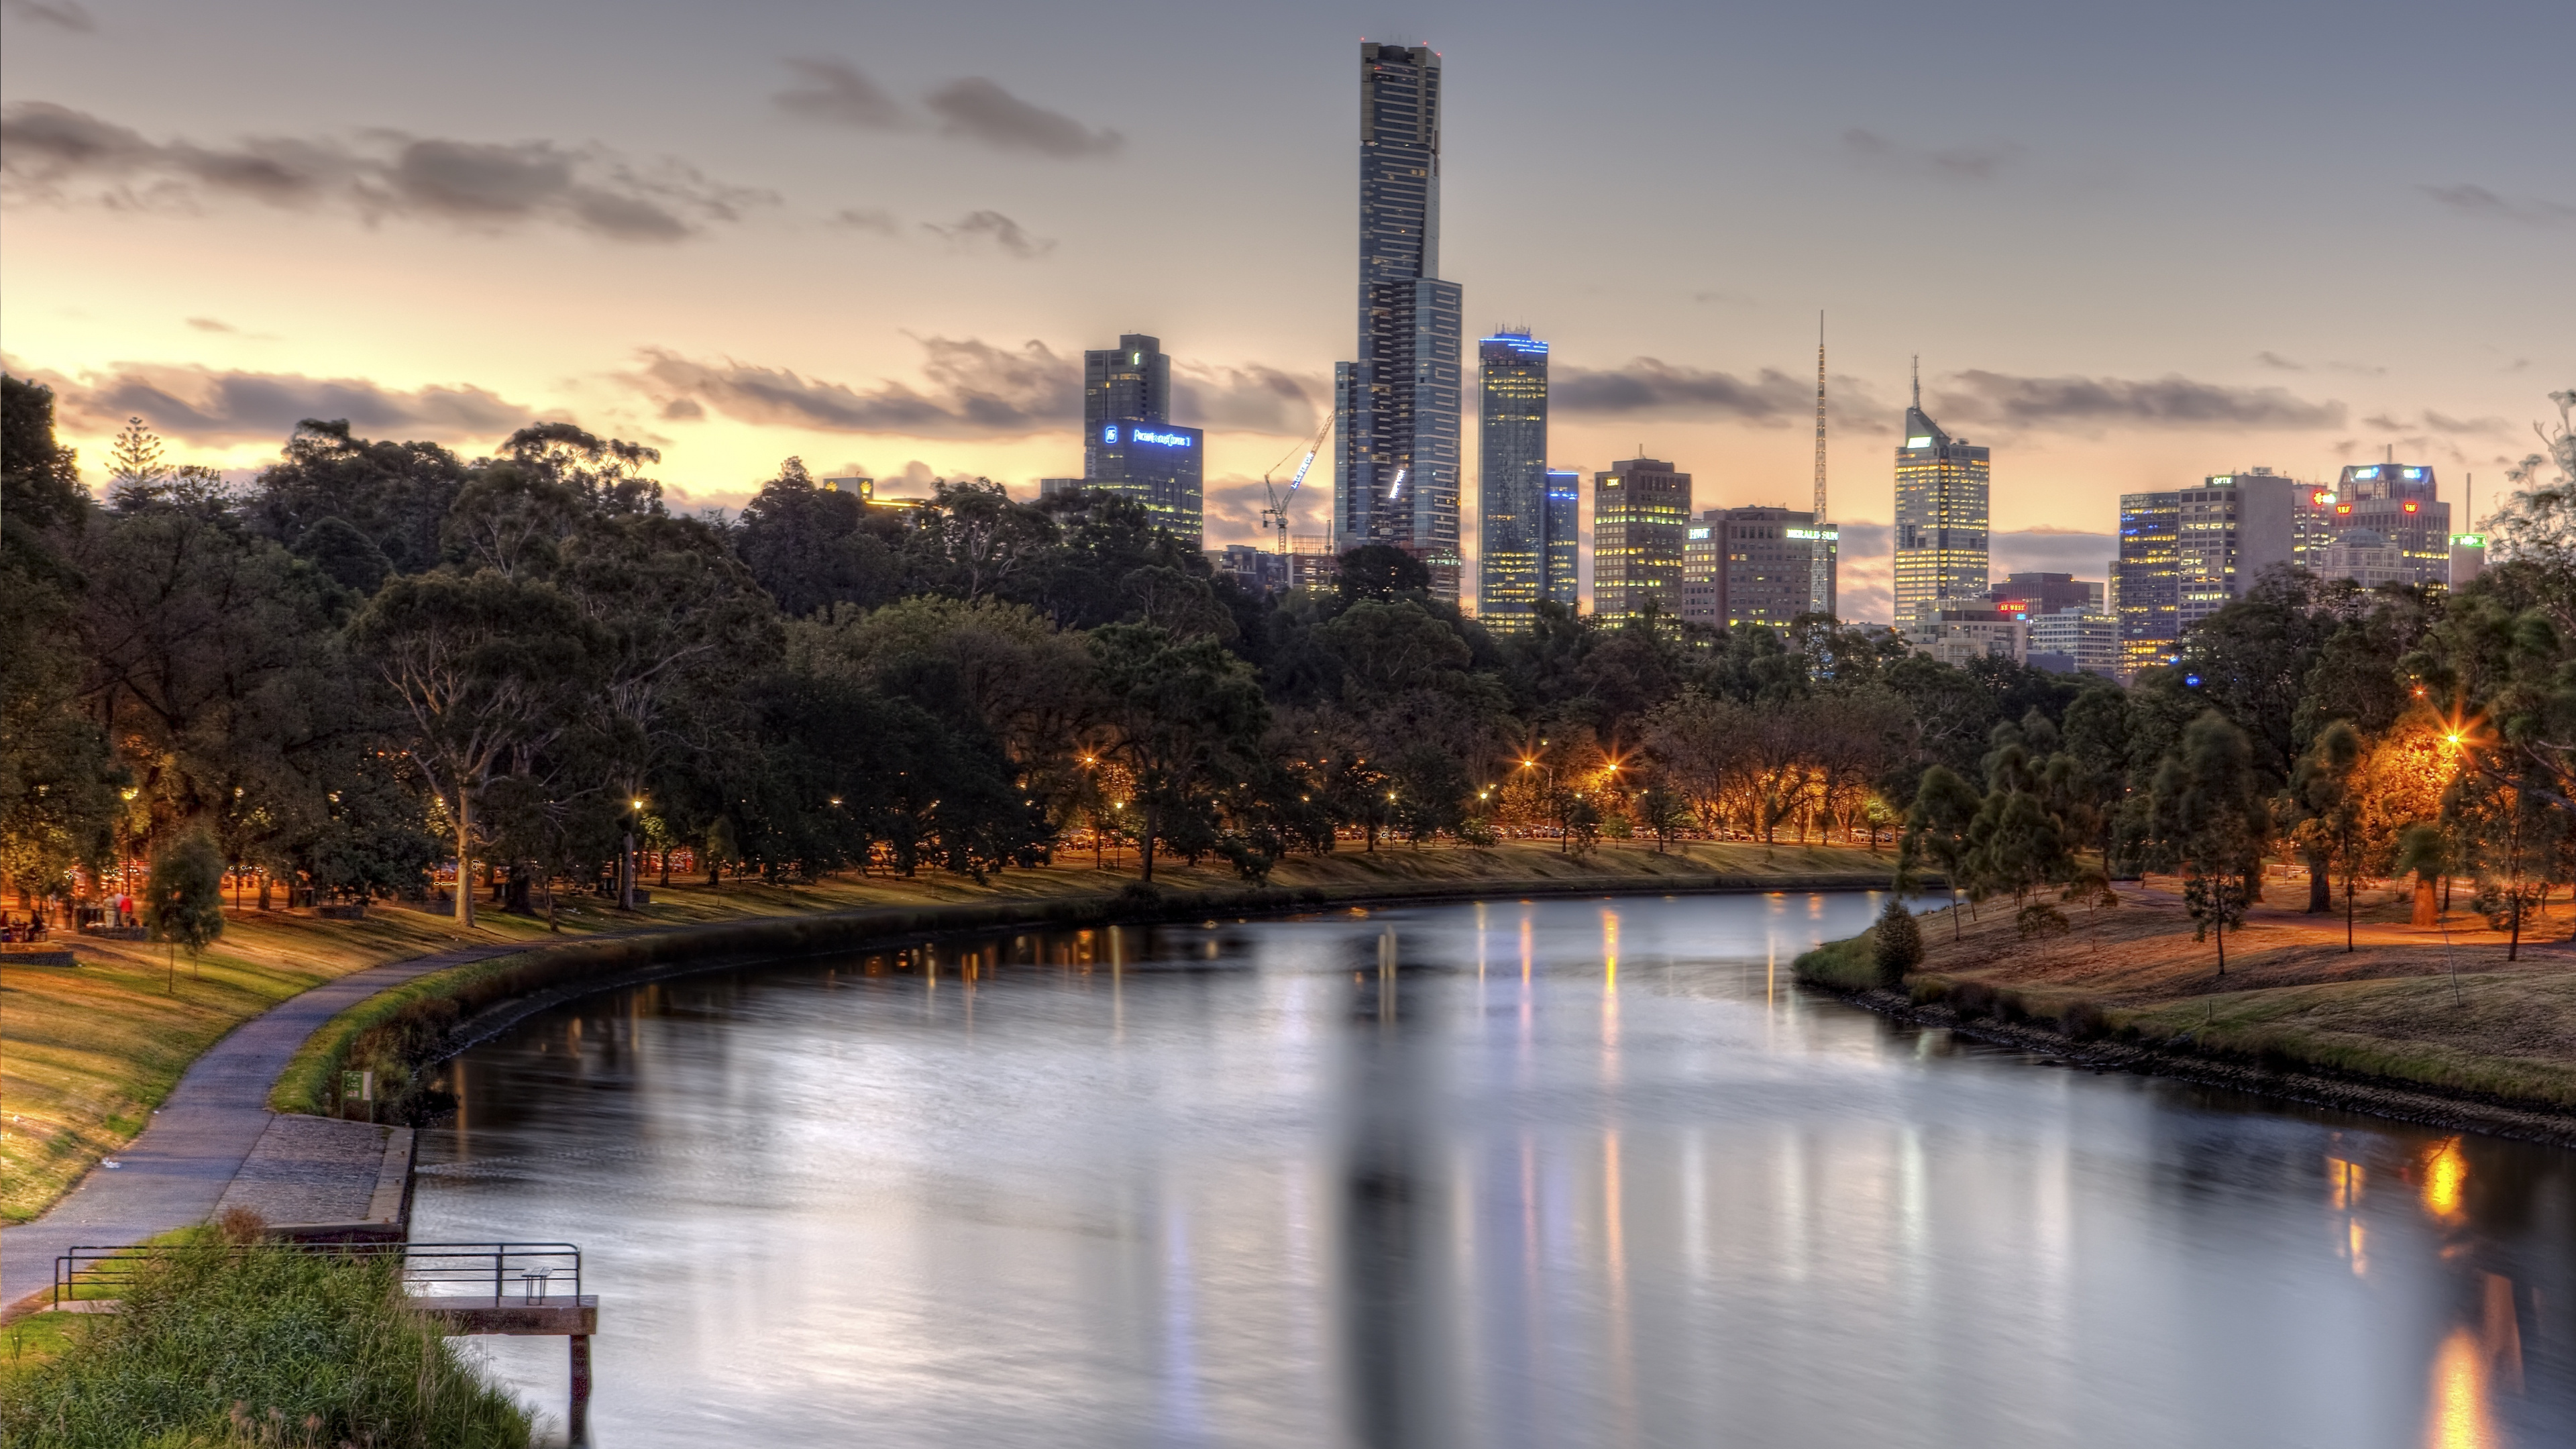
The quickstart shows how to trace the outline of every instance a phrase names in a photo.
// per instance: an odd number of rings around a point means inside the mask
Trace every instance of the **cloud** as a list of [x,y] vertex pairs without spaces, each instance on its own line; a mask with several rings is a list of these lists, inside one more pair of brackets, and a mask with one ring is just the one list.
[[1813,415],[1813,382],[1768,368],[1749,381],[1729,373],[1674,366],[1650,357],[1639,357],[1618,369],[1557,368],[1551,377],[1551,409],[1570,415],[1615,416],[1668,416],[1682,414],[1766,421]]
[[371,223],[385,217],[441,222],[483,232],[544,223],[620,241],[668,242],[696,234],[709,223],[736,221],[747,208],[775,200],[769,193],[717,183],[676,160],[640,168],[599,147],[568,148],[549,141],[481,143],[377,131],[355,144],[328,138],[264,137],[213,148],[186,141],[155,142],[128,128],[50,102],[23,102],[0,111],[0,184],[14,200],[63,204],[91,186],[100,188],[88,198],[117,209],[195,210],[211,198],[238,198],[280,208],[346,207]]
[[925,105],[941,119],[943,133],[1011,151],[1028,151],[1059,159],[1111,155],[1124,147],[1124,137],[1112,129],[1094,130],[1071,118],[1016,98],[991,79],[967,76],[950,82],[926,98]]
[[2263,365],[2277,370],[2296,371],[2306,371],[2306,367],[2302,364],[2276,353],[2267,350],[2256,353],[2254,360]]
[[5,10],[8,14],[76,33],[91,33],[97,29],[95,20],[77,0],[6,0]]
[[2512,437],[2515,431],[2511,424],[2499,417],[2455,418],[2427,408],[2411,423],[2386,410],[2366,416],[2361,420],[2364,426],[2381,432],[2423,436],[2434,434]]
[[971,212],[954,224],[922,223],[924,229],[961,248],[970,246],[980,240],[988,241],[1002,251],[1020,259],[1032,259],[1051,251],[1056,243],[1051,239],[1034,237],[1011,218],[997,211],[986,209]]
[[2012,142],[1981,146],[1957,146],[1933,149],[1907,145],[1865,129],[1854,128],[1841,133],[1843,154],[1866,167],[1888,173],[1924,176],[1953,183],[1981,183],[1993,181],[1999,173],[2017,161],[2023,149]]
[[186,325],[193,329],[212,333],[237,334],[239,329],[219,319],[208,317],[190,317],[185,319]]
[[2576,206],[2537,198],[2521,201],[2508,199],[2480,185],[2460,183],[2451,185],[2419,184],[2418,189],[2445,207],[2462,215],[2526,225],[2546,226],[2576,221]]
[[348,419],[355,431],[436,441],[478,440],[503,436],[533,419],[533,411],[473,385],[389,388],[369,380],[131,363],[73,377],[33,374],[55,389],[67,428],[98,433],[114,432],[129,416],[139,416],[165,437],[204,446],[284,440],[303,419]]
[[1890,623],[1893,618],[1892,586],[1893,582],[1892,525],[1863,520],[1837,519],[1839,538],[1836,566],[1837,613],[1846,622]]
[[1989,546],[1992,575],[1998,579],[2015,572],[2067,572],[2081,579],[2102,580],[2118,546],[2115,534],[2043,526],[2019,530],[2001,530],[1990,533]]
[[897,230],[897,221],[890,211],[874,208],[848,208],[835,213],[830,220],[831,225],[852,230],[866,231],[886,236],[894,236]]
[[773,94],[772,102],[779,110],[798,119],[865,130],[894,130],[906,128],[911,122],[900,103],[864,74],[839,59],[811,60],[790,58],[784,62],[804,83]]
[[1322,422],[1317,398],[1329,395],[1329,382],[1321,378],[1303,378],[1260,364],[1233,367],[1180,363],[1173,384],[1173,417],[1180,423],[1207,428],[1290,436],[1310,435]]
[[2201,382],[2175,375],[2145,381],[2067,376],[2036,379],[1972,369],[1955,375],[1955,384],[1934,395],[1933,412],[1944,419],[2021,427],[2083,426],[2194,427],[2218,425],[2258,429],[2311,429],[2343,426],[2347,410],[2338,402],[2309,402],[2277,387],[2248,388]]
[[669,407],[675,402],[695,402],[740,422],[757,425],[936,438],[1013,438],[1077,426],[1082,410],[1081,365],[1033,340],[1014,352],[971,339],[924,338],[926,389],[889,379],[864,388],[803,376],[793,371],[733,361],[701,362],[659,348],[645,351],[643,367],[627,381]]

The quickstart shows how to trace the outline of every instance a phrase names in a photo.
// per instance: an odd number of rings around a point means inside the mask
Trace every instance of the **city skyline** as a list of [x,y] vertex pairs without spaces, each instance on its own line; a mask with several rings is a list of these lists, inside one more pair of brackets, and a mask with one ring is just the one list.
[[[920,491],[932,476],[992,475],[1021,492],[1081,469],[1071,445],[1083,350],[1129,330],[1164,336],[1176,354],[1174,421],[1205,429],[1209,543],[1256,540],[1261,471],[1330,409],[1330,364],[1349,355],[1349,35],[1379,30],[1333,10],[1283,20],[1174,16],[1170,36],[1227,53],[1228,67],[1104,93],[1070,67],[1110,61],[1120,42],[1002,4],[878,23],[765,6],[618,43],[621,76],[537,75],[538,52],[575,44],[582,6],[516,17],[527,54],[469,54],[426,18],[367,12],[319,36],[290,17],[99,3],[86,31],[6,12],[11,265],[0,344],[12,370],[57,384],[92,480],[115,423],[142,413],[190,460],[253,471],[301,416],[348,416],[362,432],[487,448],[520,421],[555,417],[659,447],[675,504],[737,506],[786,457]],[[1557,347],[1552,465],[1588,473],[1642,447],[1697,474],[1702,505],[1801,504],[1810,463],[1803,358],[1818,306],[1834,316],[1832,416],[1846,614],[1888,619],[1888,504],[1874,462],[1897,429],[1907,356],[1937,349],[1925,405],[2005,458],[1993,482],[1993,567],[2103,571],[2119,496],[2258,465],[2317,481],[2397,447],[2493,506],[2576,334],[2550,268],[2576,221],[2544,143],[2565,105],[2535,68],[2562,9],[2490,3],[2441,27],[2397,8],[2316,48],[2298,24],[2229,25],[2222,65],[2171,64],[2222,35],[2218,16],[2169,18],[2154,35],[2027,34],[2000,6],[1827,66],[1777,63],[1816,50],[1821,18],[1746,16],[1701,116],[1649,99],[1635,122],[1523,118],[1534,85],[1613,53],[1600,25],[1433,12],[1418,33],[1447,57],[1444,268],[1477,306],[1526,320]],[[211,115],[181,75],[254,66],[289,43],[321,61],[400,48],[428,62],[418,76],[231,94]],[[1625,240],[1614,270],[1573,230],[1512,220],[1533,183],[1572,216],[1660,177],[1672,224]],[[2333,68],[2481,76],[2443,116],[2334,107]],[[1615,52],[1645,80],[1710,62],[1703,19],[1642,6],[1613,13],[1672,42]],[[2294,276],[2199,241],[2210,211],[2252,211],[2311,260]],[[2012,84],[1966,99],[1914,78],[1986,51],[2009,55]],[[210,181],[225,156],[307,165],[272,195]],[[2063,122],[2050,97],[2079,70],[2100,117]],[[1331,478],[1314,478],[1297,531],[1328,532]],[[1193,205],[1146,229],[1134,217],[1187,187]],[[2233,85],[2252,68],[2279,76],[2259,101]],[[2533,38],[2500,55],[2468,34]]]

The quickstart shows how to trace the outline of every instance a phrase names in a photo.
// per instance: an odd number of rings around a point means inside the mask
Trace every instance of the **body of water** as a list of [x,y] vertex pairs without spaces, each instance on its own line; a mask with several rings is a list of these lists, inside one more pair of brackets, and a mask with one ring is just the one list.
[[[424,1135],[416,1238],[578,1241],[602,1308],[591,1442],[609,1449],[720,1445],[1242,1446],[2535,1446],[2576,1444],[2576,1153],[2289,1108],[2161,1081],[2074,1071],[1893,1024],[1790,987],[1793,955],[1866,926],[1875,896],[1796,894],[1434,905],[1291,920],[948,939],[902,952],[706,974],[584,1000],[538,1017],[451,1064],[457,1121]],[[562,1340],[474,1340],[532,1402],[560,1417],[567,1378]]]

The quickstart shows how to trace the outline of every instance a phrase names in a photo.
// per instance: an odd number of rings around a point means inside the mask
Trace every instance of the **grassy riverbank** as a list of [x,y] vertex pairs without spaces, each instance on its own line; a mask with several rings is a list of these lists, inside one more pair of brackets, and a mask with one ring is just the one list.
[[[21,1222],[41,1213],[98,1161],[132,1139],[193,1060],[238,1023],[307,988],[358,969],[473,944],[517,943],[536,948],[651,925],[701,925],[873,909],[1105,901],[1136,880],[1132,856],[1123,870],[1098,870],[1085,861],[997,875],[982,887],[962,877],[926,874],[912,879],[842,878],[791,888],[739,884],[654,886],[652,903],[631,916],[589,902],[561,911],[562,935],[549,935],[543,920],[486,912],[473,932],[460,931],[443,915],[383,907],[361,922],[323,921],[308,911],[228,912],[227,934],[194,965],[180,952],[174,978],[164,946],[77,939],[78,969],[0,965],[0,1221]],[[1860,885],[1883,881],[1887,858],[1841,848],[1684,843],[1663,854],[1641,845],[1607,845],[1579,862],[1540,845],[1511,844],[1484,850],[1390,846],[1283,860],[1271,879],[1273,888],[1336,899],[1582,888],[1704,888],[1720,875],[1741,883],[1843,876]],[[1158,883],[1170,891],[1238,892],[1244,888],[1229,868],[1158,867]]]
[[[2374,1080],[2406,1088],[2486,1098],[2554,1112],[2576,1112],[2576,948],[2566,942],[2573,919],[2565,906],[2525,923],[2519,961],[2507,961],[2508,939],[2468,912],[2451,912],[2447,929],[2413,927],[2406,900],[2362,901],[2348,952],[2343,916],[2310,916],[2276,903],[2255,907],[2243,930],[2228,935],[2226,975],[2218,975],[2215,943],[2194,940],[2174,881],[2159,878],[2143,886],[2123,886],[2117,908],[2068,907],[2069,933],[2032,940],[2020,938],[2007,903],[1923,917],[1926,960],[1907,986],[1911,1002],[1965,1016],[2031,1023],[2081,1040],[2105,1037],[2174,1054]],[[1875,989],[1868,935],[1811,951],[1796,964],[1800,978],[1848,993]],[[2276,902],[2294,888],[2275,884]]]
[[357,1260],[274,1245],[226,1251],[210,1230],[198,1229],[167,1242],[175,1251],[150,1261],[122,1288],[118,1313],[88,1315],[45,1314],[11,1327],[22,1347],[28,1325],[40,1323],[51,1342],[0,1371],[0,1443],[108,1449],[140,1445],[416,1444],[428,1449],[522,1449],[533,1427],[525,1410],[480,1377],[433,1326],[405,1308],[396,1265],[391,1259]]

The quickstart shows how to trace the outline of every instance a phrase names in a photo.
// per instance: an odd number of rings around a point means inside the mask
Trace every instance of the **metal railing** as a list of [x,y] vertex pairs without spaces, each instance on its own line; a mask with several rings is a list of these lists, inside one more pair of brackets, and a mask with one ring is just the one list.
[[[543,1303],[559,1298],[578,1299],[582,1292],[581,1248],[569,1243],[405,1243],[314,1244],[302,1250],[356,1257],[398,1256],[406,1294],[424,1298],[468,1298]],[[81,1299],[114,1299],[152,1260],[180,1255],[239,1254],[249,1249],[232,1245],[153,1246],[117,1247],[76,1246],[56,1259],[51,1301],[55,1307]]]

